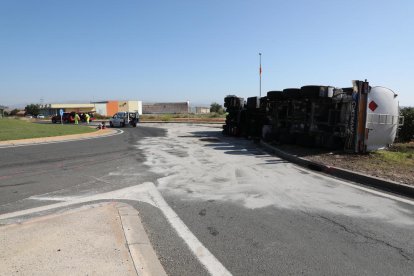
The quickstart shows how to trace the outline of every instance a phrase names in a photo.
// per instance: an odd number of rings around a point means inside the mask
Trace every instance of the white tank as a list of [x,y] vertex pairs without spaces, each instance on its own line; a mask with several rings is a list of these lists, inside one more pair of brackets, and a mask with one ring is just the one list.
[[366,141],[367,151],[373,151],[387,147],[393,143],[397,132],[399,121],[399,105],[397,99],[397,95],[390,89],[383,87],[372,87],[368,95],[367,110],[367,124],[368,132]]

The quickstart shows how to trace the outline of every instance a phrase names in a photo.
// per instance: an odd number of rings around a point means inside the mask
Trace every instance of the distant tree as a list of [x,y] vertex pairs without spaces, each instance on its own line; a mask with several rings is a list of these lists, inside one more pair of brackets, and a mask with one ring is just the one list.
[[224,110],[222,106],[219,104],[215,102],[213,102],[210,107],[210,112],[214,113],[223,114],[224,114]]
[[19,109],[14,109],[10,111],[9,115],[11,116],[15,116],[19,111]]
[[398,140],[401,142],[408,142],[412,140],[414,136],[414,107],[403,107],[405,108],[401,108],[400,113],[401,116],[404,116],[404,125],[399,129],[398,134]]
[[36,116],[40,113],[40,106],[37,104],[30,104],[25,107],[25,113],[26,115],[29,114]]

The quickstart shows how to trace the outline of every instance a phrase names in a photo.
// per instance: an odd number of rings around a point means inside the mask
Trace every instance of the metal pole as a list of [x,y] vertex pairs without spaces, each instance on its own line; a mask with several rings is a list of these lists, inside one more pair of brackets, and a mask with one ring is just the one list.
[[259,62],[260,66],[259,71],[260,78],[259,83],[259,95],[261,98],[261,77],[262,73],[261,60],[261,55],[263,54],[259,53]]

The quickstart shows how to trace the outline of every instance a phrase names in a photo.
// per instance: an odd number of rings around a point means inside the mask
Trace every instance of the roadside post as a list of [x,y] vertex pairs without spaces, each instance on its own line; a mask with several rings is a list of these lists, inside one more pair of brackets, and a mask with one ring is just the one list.
[[59,114],[60,112],[61,121],[62,126],[63,124],[63,113],[64,113],[63,109],[60,109]]

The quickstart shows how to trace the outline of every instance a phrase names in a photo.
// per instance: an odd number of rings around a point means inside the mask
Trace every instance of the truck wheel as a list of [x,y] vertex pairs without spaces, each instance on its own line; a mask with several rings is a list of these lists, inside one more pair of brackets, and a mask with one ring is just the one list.
[[301,92],[304,97],[312,99],[316,99],[320,97],[320,92],[321,86],[315,85],[309,85],[307,86],[302,86],[301,88]]
[[274,101],[281,100],[285,99],[284,95],[282,91],[269,91],[267,94],[267,99],[270,101]]
[[123,127],[125,127],[125,123],[123,122],[121,122],[120,126]]
[[289,89],[284,89],[283,92],[286,98],[291,99],[299,99],[301,96],[301,90],[296,88],[287,88]]

